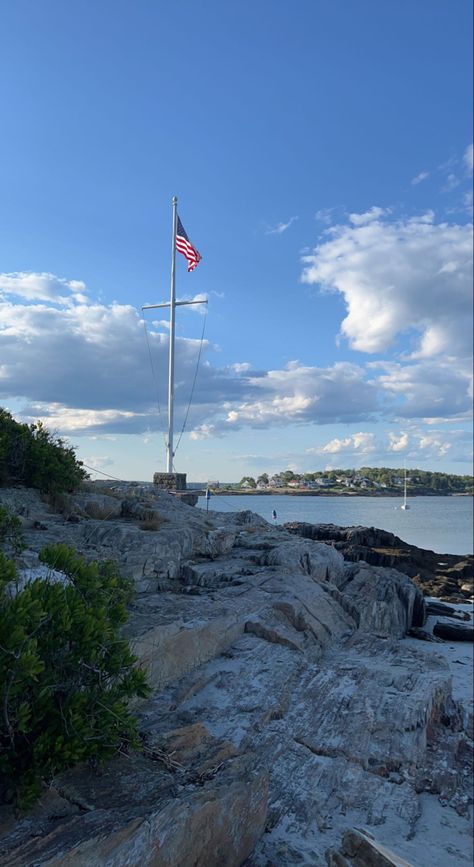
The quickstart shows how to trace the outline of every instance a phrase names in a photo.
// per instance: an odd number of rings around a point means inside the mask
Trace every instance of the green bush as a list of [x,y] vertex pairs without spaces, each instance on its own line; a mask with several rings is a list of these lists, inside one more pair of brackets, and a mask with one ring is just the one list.
[[22,808],[30,806],[40,794],[42,782],[48,782],[59,772],[80,762],[105,760],[121,750],[139,745],[136,721],[129,709],[130,700],[137,696],[146,697],[148,690],[144,674],[137,667],[127,641],[120,637],[119,630],[127,618],[125,605],[130,597],[131,584],[120,577],[112,563],[87,563],[64,545],[54,545],[42,550],[41,561],[51,568],[64,572],[67,578],[64,584],[38,578],[28,583],[16,595],[11,591],[16,577],[14,563],[0,554],[0,800],[15,801]]
[[66,445],[64,440],[51,434],[40,422],[29,425],[16,422],[6,410],[0,408],[0,484],[20,483],[50,493],[75,490],[87,475],[81,463],[77,459],[73,448]]
[[0,550],[7,552],[13,557],[17,557],[25,547],[23,534],[20,520],[15,514],[11,512],[5,507],[0,505]]

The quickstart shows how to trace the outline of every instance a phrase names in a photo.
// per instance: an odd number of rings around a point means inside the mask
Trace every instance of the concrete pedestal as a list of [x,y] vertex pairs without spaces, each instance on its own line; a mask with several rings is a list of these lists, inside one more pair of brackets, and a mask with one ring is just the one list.
[[153,483],[162,489],[170,491],[186,491],[187,483],[186,478],[187,478],[185,473],[175,473],[155,472],[153,478]]

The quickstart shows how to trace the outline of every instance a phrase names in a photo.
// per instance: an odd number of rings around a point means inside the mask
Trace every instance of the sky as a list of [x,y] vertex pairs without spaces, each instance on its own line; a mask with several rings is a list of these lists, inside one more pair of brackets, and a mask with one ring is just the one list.
[[176,298],[209,302],[176,309],[175,468],[191,481],[231,480],[289,469],[299,472],[366,466],[416,467],[463,474],[472,472],[472,16],[470,0],[254,0],[165,3],[158,0],[0,0],[2,47],[0,58],[0,401],[20,422],[42,420],[49,429],[68,439],[88,468],[120,478],[147,480],[166,467],[168,310],[142,311],[141,306],[169,301],[173,195],[177,196],[180,219],[203,259],[191,274],[181,254],[176,261]]

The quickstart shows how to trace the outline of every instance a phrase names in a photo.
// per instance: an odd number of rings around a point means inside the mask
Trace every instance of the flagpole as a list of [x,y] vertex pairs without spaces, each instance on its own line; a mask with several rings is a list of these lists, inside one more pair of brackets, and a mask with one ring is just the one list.
[[174,389],[174,354],[175,332],[175,270],[176,248],[177,218],[177,198],[175,195],[172,200],[172,249],[171,272],[170,305],[170,323],[169,346],[169,368],[168,391],[168,432],[167,455],[167,473],[173,473],[173,411]]

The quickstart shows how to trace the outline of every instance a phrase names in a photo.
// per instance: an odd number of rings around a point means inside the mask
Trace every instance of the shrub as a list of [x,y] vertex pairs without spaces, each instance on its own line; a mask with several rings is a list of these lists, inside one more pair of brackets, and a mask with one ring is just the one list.
[[65,545],[54,545],[42,550],[41,561],[50,567],[63,572],[65,576],[64,584],[38,578],[28,583],[15,595],[9,592],[9,586],[15,579],[15,565],[0,553],[0,797],[4,800],[15,800],[20,807],[29,807],[40,794],[42,782],[48,782],[60,771],[86,760],[97,762],[108,758],[125,747],[139,746],[136,721],[129,709],[130,700],[137,696],[146,697],[148,691],[144,675],[137,667],[127,641],[120,637],[119,630],[127,618],[125,605],[130,597],[131,585],[121,577],[112,563],[85,562]]
[[87,475],[80,461],[76,459],[74,449],[66,445],[64,440],[50,433],[40,422],[30,425],[17,423],[6,410],[0,408],[0,484],[21,483],[38,489],[47,493],[75,490]]
[[0,550],[7,551],[12,557],[17,557],[25,547],[21,523],[18,517],[5,507],[0,505]]
[[83,513],[90,518],[98,520],[106,520],[117,517],[117,513],[115,509],[111,509],[110,506],[103,506],[94,500],[85,504],[83,511]]

